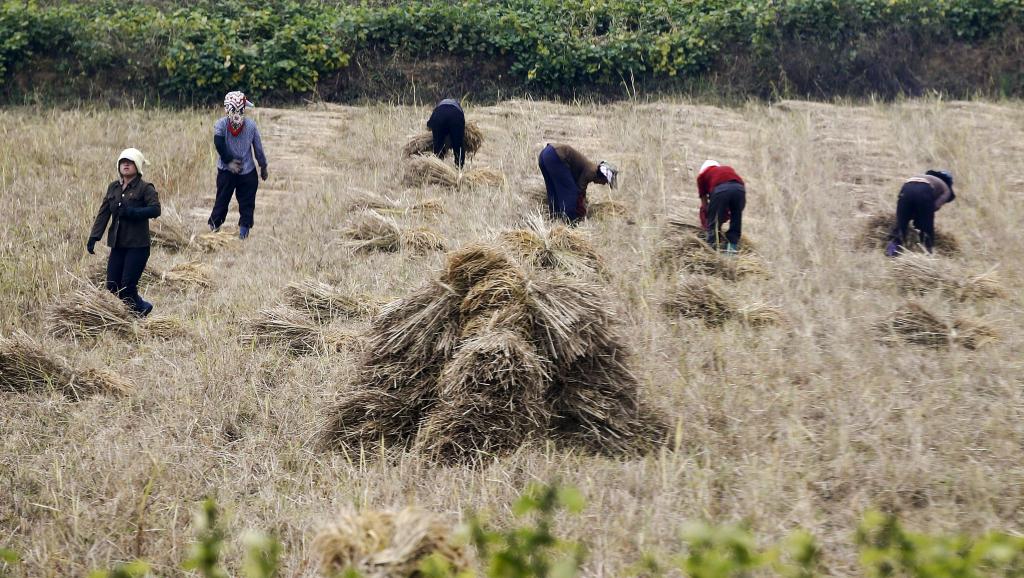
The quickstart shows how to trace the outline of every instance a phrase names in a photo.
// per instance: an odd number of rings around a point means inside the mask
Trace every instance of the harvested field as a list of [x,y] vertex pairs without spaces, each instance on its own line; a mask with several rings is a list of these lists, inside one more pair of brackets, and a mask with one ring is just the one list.
[[[178,574],[195,535],[189,514],[204,496],[216,496],[228,538],[222,553],[231,575],[239,574],[246,529],[267,531],[282,541],[281,576],[315,576],[314,525],[351,506],[363,513],[417,505],[456,525],[470,511],[487,512],[499,530],[517,525],[508,508],[529,482],[557,480],[580,489],[587,502],[581,514],[558,515],[554,531],[589,548],[581,577],[622,576],[647,552],[679,553],[679,526],[691,520],[746,523],[762,544],[778,543],[800,526],[816,534],[824,556],[820,574],[845,578],[864,575],[850,533],[866,509],[896,513],[909,531],[1023,534],[1020,455],[1024,437],[1019,359],[1024,347],[1024,266],[1018,223],[1024,222],[1024,106],[1014,101],[956,103],[937,98],[788,107],[746,102],[723,108],[685,99],[646,101],[643,91],[627,103],[559,104],[526,99],[468,106],[466,115],[487,129],[487,141],[467,166],[500,168],[507,182],[499,187],[406,186],[401,148],[431,106],[310,104],[276,109],[266,97],[254,111],[270,164],[270,179],[260,182],[253,234],[238,242],[235,200],[215,251],[199,250],[214,195],[215,155],[210,135],[220,104],[178,108],[144,105],[9,106],[0,115],[0,334],[23,331],[74,369],[109,368],[133,382],[128,395],[86,395],[79,403],[55,389],[0,394],[1,546],[21,554],[13,576],[81,576],[141,556],[158,576]],[[134,145],[146,154],[167,222],[174,207],[191,242],[183,249],[155,246],[149,260],[160,273],[195,259],[209,267],[209,287],[152,279],[142,292],[159,316],[181,321],[185,336],[159,339],[105,328],[89,338],[51,338],[49,314],[78,288],[66,275],[105,260],[105,239],[91,256],[83,247],[100,198],[113,177],[112,154]],[[695,173],[707,157],[735,166],[748,185],[742,250],[759,259],[763,274],[706,274],[738,308],[729,321],[716,325],[661,310],[682,275],[696,276],[681,259],[692,233],[663,260],[658,250],[673,231],[669,222],[698,223]],[[592,202],[610,198],[629,204],[629,216],[589,219],[574,229],[601,260],[598,274],[530,264],[499,242],[502,231],[529,230],[523,219],[545,208],[536,155],[547,142],[565,142],[621,168],[620,188],[591,187]],[[525,341],[534,351],[509,347],[509,360],[543,359],[551,403],[532,411],[531,420],[552,416],[544,432],[531,431],[513,451],[481,421],[452,422],[459,409],[505,421],[496,397],[441,405],[438,386],[446,368],[474,358],[460,348],[479,338],[479,359],[486,343]],[[936,251],[942,277],[934,290],[906,289],[891,276],[902,261],[883,257],[883,235],[862,251],[858,240],[868,214],[891,214],[902,180],[929,168],[948,168],[956,174],[958,199],[938,212],[935,228],[959,241],[959,252]],[[314,299],[297,311],[317,330],[366,330],[361,340],[339,353],[292,355],[288,343],[244,344],[240,335],[263,308],[285,301],[284,287],[309,279],[352,296],[397,296],[370,318],[346,316]],[[338,234],[369,208],[406,230],[427,229],[460,254],[356,251]],[[910,298],[942,322],[939,346],[917,345],[878,325]],[[979,284],[1002,295],[958,295],[960,284],[980,276]],[[419,431],[431,417],[437,448]]]

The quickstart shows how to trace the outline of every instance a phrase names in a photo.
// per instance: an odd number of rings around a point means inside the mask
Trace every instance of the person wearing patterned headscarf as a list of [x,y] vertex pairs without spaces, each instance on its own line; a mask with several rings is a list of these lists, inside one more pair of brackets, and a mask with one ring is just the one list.
[[561,218],[575,224],[587,216],[587,188],[590,183],[606,184],[614,190],[617,186],[618,169],[606,161],[593,162],[568,144],[548,144],[540,153],[538,162],[545,182],[549,211],[552,218]]
[[142,171],[146,161],[142,153],[133,147],[121,151],[117,161],[118,180],[109,184],[96,216],[87,244],[87,252],[95,255],[95,245],[102,237],[106,229],[109,252],[106,276],[106,288],[122,300],[136,314],[143,317],[152,312],[153,306],[139,295],[138,284],[149,258],[151,242],[149,226],[149,219],[160,217],[161,209],[158,194],[153,184],[142,180]]
[[889,241],[886,248],[886,255],[892,257],[903,251],[911,220],[918,231],[921,241],[928,253],[932,253],[935,239],[934,218],[936,212],[945,204],[953,201],[956,197],[953,187],[953,175],[947,170],[928,170],[925,174],[908,179],[901,188],[898,198],[896,216],[896,223],[889,236]]
[[224,101],[225,116],[216,121],[214,129],[214,144],[218,153],[215,203],[208,221],[211,230],[218,230],[226,219],[230,202],[233,195],[237,198],[239,209],[239,238],[246,239],[254,222],[255,199],[259,182],[256,171],[256,163],[260,168],[259,176],[266,182],[268,175],[268,167],[259,131],[254,122],[244,117],[245,109],[253,106],[239,90],[226,94]]

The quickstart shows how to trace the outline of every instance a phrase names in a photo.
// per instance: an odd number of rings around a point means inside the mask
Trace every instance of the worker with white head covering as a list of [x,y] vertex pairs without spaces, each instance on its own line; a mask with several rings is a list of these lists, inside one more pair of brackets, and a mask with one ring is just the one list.
[[110,248],[107,267],[106,288],[124,301],[132,311],[141,316],[147,316],[154,307],[138,294],[138,284],[149,258],[151,241],[148,220],[161,216],[161,208],[157,191],[152,184],[142,179],[142,171],[146,161],[142,153],[133,147],[120,152],[116,165],[119,178],[109,185],[96,216],[86,248],[90,254],[95,254],[95,245],[107,229],[107,244]]
[[547,144],[539,155],[539,164],[545,183],[550,214],[554,218],[560,218],[575,223],[585,218],[587,213],[587,188],[590,183],[606,184],[614,190],[617,186],[618,170],[608,161],[593,162],[569,145],[563,144]]
[[258,128],[254,122],[244,116],[245,110],[253,105],[241,91],[233,91],[226,95],[224,101],[225,116],[216,121],[214,129],[214,143],[218,153],[215,203],[208,221],[211,230],[218,230],[226,219],[230,202],[233,195],[237,198],[239,209],[239,238],[246,239],[254,222],[255,199],[259,183],[256,170],[257,162],[260,168],[259,176],[265,181],[268,177],[267,161]]
[[[725,252],[735,253],[738,249],[742,232],[742,214],[745,207],[745,183],[732,167],[722,165],[717,161],[709,159],[702,164],[697,179],[698,193],[701,201],[700,214],[701,225],[706,232],[706,241],[716,248],[724,248]],[[723,235],[721,231],[722,223],[730,222],[729,230]]]

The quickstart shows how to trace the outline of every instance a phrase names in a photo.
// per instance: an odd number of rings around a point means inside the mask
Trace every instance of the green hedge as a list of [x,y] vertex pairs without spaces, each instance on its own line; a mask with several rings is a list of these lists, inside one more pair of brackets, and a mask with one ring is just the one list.
[[1007,30],[1024,30],[1024,0],[653,0],[585,0],[570,3],[553,0],[528,0],[441,2],[406,0],[383,6],[242,0],[230,3],[206,2],[183,8],[104,0],[57,7],[6,0],[0,12],[0,77],[6,78],[45,59],[70,78],[110,73],[128,86],[143,86],[165,98],[214,100],[230,89],[241,88],[256,96],[296,97],[310,92],[324,77],[343,70],[354,56],[366,53],[393,54],[408,59],[449,54],[469,64],[500,61],[512,83],[543,94],[612,86],[634,77],[668,82],[712,72],[723,57],[743,54],[769,71],[789,46],[811,44],[826,51],[833,62],[853,62],[863,39],[898,32],[914,42],[978,44]]

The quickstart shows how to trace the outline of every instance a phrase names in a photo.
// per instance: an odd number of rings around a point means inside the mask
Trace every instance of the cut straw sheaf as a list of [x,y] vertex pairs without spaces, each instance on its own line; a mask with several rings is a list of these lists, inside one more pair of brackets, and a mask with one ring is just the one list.
[[126,304],[108,291],[84,283],[68,294],[58,296],[56,304],[47,312],[47,324],[52,335],[59,338],[74,339],[94,339],[104,333],[110,333],[122,338],[139,339],[147,338],[166,339],[175,339],[183,336],[187,333],[181,321],[175,318],[158,315],[140,319]]
[[443,560],[454,573],[461,573],[471,569],[472,559],[465,544],[455,538],[452,528],[440,516],[418,509],[406,508],[396,512],[368,510],[358,513],[354,511],[344,512],[319,530],[313,540],[312,547],[320,576],[331,578],[352,572],[367,578],[411,578],[421,576],[420,567],[428,557]]
[[[857,240],[857,245],[864,250],[882,250],[888,242],[889,237],[896,223],[895,215],[891,214],[875,214],[868,216],[865,220]],[[956,254],[960,252],[960,242],[954,233],[935,230],[934,250],[941,254]],[[916,241],[914,232],[911,228],[906,243],[906,248],[924,251],[923,246]]]
[[404,181],[406,185],[417,187],[431,185],[437,185],[452,189],[502,186],[505,182],[505,176],[499,171],[487,167],[470,169],[463,171],[439,158],[432,155],[421,155],[412,157],[406,162],[404,170]]
[[575,276],[586,276],[605,271],[602,260],[585,233],[562,224],[553,224],[537,214],[525,219],[525,228],[501,232],[498,237],[498,243],[520,262],[533,267],[558,270]]
[[441,251],[445,249],[444,239],[437,233],[427,228],[404,229],[393,219],[370,210],[360,213],[340,234],[346,240],[344,244],[356,252],[391,252],[406,251],[416,254],[422,254],[434,251]]
[[[412,157],[418,155],[425,155],[433,152],[433,137],[431,132],[424,132],[418,134],[411,138],[407,144],[403,147],[402,154],[406,157]],[[463,144],[466,155],[474,155],[483,145],[485,138],[483,133],[475,122],[470,121],[466,123]],[[445,144],[449,151],[451,147],[450,140],[446,138]]]
[[46,347],[23,332],[19,331],[8,337],[0,337],[0,391],[11,393],[35,393],[58,392],[78,402],[88,396],[105,394],[122,395],[129,393],[134,388],[131,383],[115,373],[102,369],[80,368],[54,353],[52,347]]
[[702,320],[709,325],[717,326],[734,319],[754,327],[780,324],[784,321],[779,307],[763,302],[740,303],[737,298],[729,294],[725,286],[719,280],[703,275],[681,274],[677,282],[667,297],[662,303],[662,307],[667,313],[689,318]]
[[[601,220],[628,217],[632,215],[632,210],[630,206],[624,202],[612,199],[590,200],[587,205],[586,217]],[[546,202],[546,190],[544,201]]]
[[[176,264],[165,270],[154,264],[148,263],[139,281],[141,285],[165,284],[172,287],[183,288],[191,286],[205,288],[211,286],[212,272],[212,267],[199,261],[193,260]],[[86,276],[90,282],[101,288],[105,287],[106,281],[106,262],[94,262],[87,270]]]
[[753,243],[746,236],[741,240],[738,254],[726,254],[716,250],[704,240],[705,232],[700,227],[685,222],[677,218],[669,218],[666,228],[666,232],[657,249],[657,260],[664,266],[677,268],[689,273],[714,276],[729,280],[736,280],[747,277],[767,275],[767,270],[761,258],[753,251]]
[[322,354],[358,348],[361,344],[361,333],[354,330],[322,326],[301,312],[286,306],[276,306],[261,311],[254,317],[244,322],[241,338],[243,343],[250,346],[275,344],[283,346],[289,352],[297,355],[312,354]]
[[283,291],[285,303],[297,310],[302,311],[320,321],[330,321],[337,318],[358,319],[366,319],[375,315],[388,300],[366,293],[346,291],[336,286],[313,279],[290,283]]
[[[353,454],[381,449],[410,449],[442,462],[476,462],[506,454],[534,440],[549,438],[596,451],[645,451],[664,441],[664,417],[646,406],[638,405],[639,386],[625,365],[627,347],[614,329],[614,314],[601,287],[519,261],[495,244],[477,244],[449,253],[440,277],[404,298],[388,303],[372,321],[358,375],[326,415],[322,435],[324,446]],[[583,392],[592,375],[606,379],[584,394],[562,395],[568,386]],[[568,377],[584,359],[589,374],[577,376],[578,383]]]
[[907,302],[877,324],[877,328],[881,332],[883,341],[894,343],[908,343],[933,348],[942,348],[957,344],[967,349],[973,350],[998,340],[998,334],[992,327],[981,321],[971,318],[964,314],[959,315],[952,319],[948,319],[929,310],[918,302]]
[[444,213],[444,205],[440,198],[432,198],[415,202],[404,202],[384,197],[369,191],[358,191],[347,201],[347,208],[349,212],[371,210],[384,215],[407,215],[416,214],[428,216],[436,216]]
[[927,255],[911,253],[905,253],[890,261],[891,275],[894,282],[904,291],[921,294],[936,290],[940,291],[950,297],[960,301],[1004,297],[1005,293],[994,269],[978,275],[965,275],[954,272],[949,262]]

